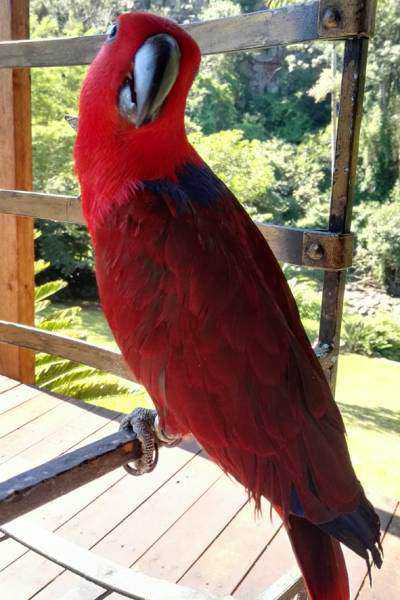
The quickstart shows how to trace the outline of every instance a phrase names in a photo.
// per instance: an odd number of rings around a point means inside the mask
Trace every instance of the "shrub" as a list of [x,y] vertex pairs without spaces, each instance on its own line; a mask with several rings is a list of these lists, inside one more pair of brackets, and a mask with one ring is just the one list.
[[341,340],[342,347],[345,351],[352,352],[369,356],[376,355],[393,360],[400,360],[400,324],[389,315],[383,313],[370,317],[360,317],[356,315],[345,315],[343,320]]
[[[309,325],[312,320],[318,322],[320,318],[321,302],[321,295],[317,288],[317,283],[306,276],[299,273],[296,275],[288,277],[288,269],[286,265],[284,265],[283,270],[296,301],[302,321],[308,320]],[[291,266],[289,273],[291,275],[294,269]]]
[[387,292],[395,296],[400,296],[400,202],[396,201],[381,205],[376,203],[369,207],[360,207],[357,214],[358,235],[357,260],[359,272],[364,274],[369,271],[377,282],[385,288]]

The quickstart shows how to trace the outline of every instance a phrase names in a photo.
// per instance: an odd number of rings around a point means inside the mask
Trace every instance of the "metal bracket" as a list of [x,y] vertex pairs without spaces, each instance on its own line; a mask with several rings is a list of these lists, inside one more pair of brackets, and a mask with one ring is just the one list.
[[318,21],[318,33],[321,38],[333,38],[354,36],[361,37],[371,37],[374,31],[376,4],[376,0],[320,0],[319,4]]
[[303,231],[302,264],[306,266],[331,270],[341,270],[346,269],[351,266],[353,255],[353,244],[354,236],[352,233],[342,234],[331,233],[324,231]]

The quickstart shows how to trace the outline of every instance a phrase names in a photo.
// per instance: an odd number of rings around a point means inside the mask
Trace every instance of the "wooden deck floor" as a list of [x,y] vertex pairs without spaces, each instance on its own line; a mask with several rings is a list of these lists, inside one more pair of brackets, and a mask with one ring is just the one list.
[[[240,599],[253,599],[295,564],[289,543],[278,518],[269,519],[269,507],[265,507],[265,518],[257,521],[241,487],[224,476],[194,443],[163,451],[157,469],[151,474],[137,479],[119,469],[21,518],[29,520],[122,565],[195,588],[203,589],[220,596],[231,594]],[[35,388],[22,385],[0,376],[0,477],[1,481],[76,447],[98,439],[116,430],[119,415],[102,409],[88,409],[81,404],[60,399]],[[0,544],[0,590],[3,598],[18,600],[33,598],[41,600],[122,598],[86,581],[8,538]],[[369,589],[364,562],[349,551],[345,551],[350,575],[352,598],[396,600],[400,597],[400,578],[398,564],[400,553],[400,515],[397,502],[381,498],[372,498],[381,516],[383,529],[389,529],[384,538],[385,565],[381,572],[373,572],[373,589]]]

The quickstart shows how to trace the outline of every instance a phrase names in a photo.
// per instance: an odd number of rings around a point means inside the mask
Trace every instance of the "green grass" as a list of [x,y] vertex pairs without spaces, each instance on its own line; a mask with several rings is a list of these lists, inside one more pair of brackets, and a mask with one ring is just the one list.
[[336,399],[343,415],[347,430],[347,437],[350,451],[355,469],[359,478],[367,488],[383,495],[396,498],[400,497],[400,404],[399,400],[400,378],[400,364],[384,359],[349,354],[341,356],[339,363],[337,390]]
[[[340,356],[336,399],[342,412],[347,430],[348,442],[353,462],[358,476],[367,489],[372,490],[381,495],[400,498],[400,404],[399,400],[400,380],[400,364],[382,359],[350,354]],[[82,305],[82,329],[88,342],[115,349],[116,345],[99,306],[88,303]],[[114,410],[129,412],[137,405],[143,405],[150,402],[142,390],[136,390],[133,396],[124,396],[109,398],[105,401],[95,403]],[[314,321],[306,322],[306,327],[313,338],[317,332]]]
[[80,314],[82,322],[82,329],[88,342],[115,350],[117,346],[114,340],[113,336],[105,319],[101,308],[99,305],[92,303],[82,303],[81,306],[82,309]]

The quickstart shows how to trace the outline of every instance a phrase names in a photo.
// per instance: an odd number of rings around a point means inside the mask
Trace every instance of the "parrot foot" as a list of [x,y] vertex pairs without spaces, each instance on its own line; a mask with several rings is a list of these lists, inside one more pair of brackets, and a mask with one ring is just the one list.
[[133,467],[129,464],[124,465],[125,470],[132,475],[137,476],[152,472],[158,463],[159,446],[166,446],[171,447],[180,443],[181,437],[169,436],[160,428],[157,411],[140,407],[135,409],[131,414],[125,416],[121,422],[120,429],[128,429],[134,432],[142,445],[143,453],[140,459],[133,461]]

